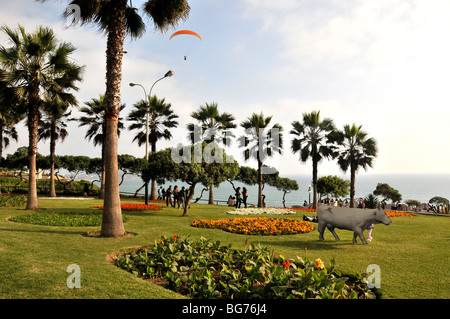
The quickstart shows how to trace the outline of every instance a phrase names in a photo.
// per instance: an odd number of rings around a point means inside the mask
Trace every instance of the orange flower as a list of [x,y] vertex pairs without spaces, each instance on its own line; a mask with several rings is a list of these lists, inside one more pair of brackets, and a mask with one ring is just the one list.
[[286,261],[285,261],[282,263],[283,265],[286,269],[290,267],[291,264],[290,263],[287,259]]
[[237,218],[213,220],[196,220],[191,223],[191,226],[206,228],[220,229],[231,232],[236,233],[254,235],[279,235],[305,233],[314,230],[314,225],[308,222],[303,221],[299,219],[286,218],[248,217],[246,218]]
[[324,265],[321,259],[319,258],[315,260],[315,268],[318,269],[323,269],[324,267]]

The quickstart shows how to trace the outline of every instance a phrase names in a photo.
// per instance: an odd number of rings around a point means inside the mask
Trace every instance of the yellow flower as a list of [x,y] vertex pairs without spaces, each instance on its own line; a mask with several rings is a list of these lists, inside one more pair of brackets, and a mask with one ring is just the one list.
[[321,259],[319,258],[315,260],[315,268],[318,269],[323,269],[324,267],[324,265]]

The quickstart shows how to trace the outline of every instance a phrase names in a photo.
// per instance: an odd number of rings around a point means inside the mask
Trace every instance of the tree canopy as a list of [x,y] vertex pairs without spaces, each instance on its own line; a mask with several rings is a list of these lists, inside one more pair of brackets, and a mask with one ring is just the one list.
[[198,184],[219,186],[224,181],[228,179],[234,179],[239,172],[239,165],[235,160],[227,156],[224,150],[218,146],[211,148],[211,144],[202,143],[198,143],[193,145],[183,147],[169,148],[150,154],[148,165],[143,171],[143,178],[148,180],[154,179],[161,183],[168,181],[175,181],[179,180],[190,185],[190,189],[184,209],[183,216],[187,216],[190,203],[194,195],[196,185]]
[[399,192],[399,191],[393,188],[387,184],[385,183],[378,183],[376,188],[373,192],[374,195],[381,196],[383,197],[383,200],[390,200],[393,202],[400,202],[402,198],[402,196]]

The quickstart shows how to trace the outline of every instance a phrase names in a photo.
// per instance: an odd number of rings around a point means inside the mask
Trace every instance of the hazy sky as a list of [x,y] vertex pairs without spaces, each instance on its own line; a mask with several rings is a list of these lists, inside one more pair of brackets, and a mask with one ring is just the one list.
[[[158,149],[187,142],[186,124],[192,121],[189,114],[205,103],[217,102],[220,111],[234,114],[238,125],[254,112],[273,116],[272,121],[284,127],[284,154],[273,159],[271,163],[283,174],[311,172],[311,163],[302,164],[291,150],[291,121],[302,119],[302,113],[320,110],[322,117],[332,118],[338,128],[355,123],[377,140],[379,152],[373,168],[367,173],[450,173],[450,92],[448,88],[450,80],[450,0],[440,0],[190,0],[191,11],[189,20],[164,34],[154,31],[152,21],[146,17],[147,33],[135,42],[126,39],[121,96],[127,106],[121,114],[124,119],[136,101],[145,95],[140,87],[128,87],[130,82],[141,83],[148,91],[153,83],[171,69],[176,75],[156,83],[152,93],[169,102],[180,117],[178,129],[173,130],[174,139],[157,143]],[[78,63],[87,66],[77,97],[81,104],[105,92],[105,60],[106,38],[93,26],[67,28],[61,17],[67,2],[55,0],[43,4],[29,0],[2,1],[0,23],[15,28],[19,22],[31,33],[37,25],[51,26],[61,40],[68,41],[78,48],[73,56]],[[85,130],[70,122],[68,138],[56,147],[57,154],[100,156],[100,149],[84,139]],[[123,131],[119,141],[119,152],[144,157],[145,149],[132,142],[135,132]],[[19,146],[28,145],[28,137],[24,122],[18,126],[20,134],[19,144],[13,143],[4,151],[11,154]],[[341,174],[335,162],[325,160],[319,166],[319,174]],[[203,41],[191,36],[169,38],[173,32],[182,29],[194,30],[202,36]],[[244,164],[235,142],[228,151]],[[45,155],[49,153],[49,142],[41,142],[38,151]],[[134,0],[132,5],[141,8],[144,1]],[[9,46],[1,33],[0,44]],[[250,161],[244,165],[256,167],[256,161]]]

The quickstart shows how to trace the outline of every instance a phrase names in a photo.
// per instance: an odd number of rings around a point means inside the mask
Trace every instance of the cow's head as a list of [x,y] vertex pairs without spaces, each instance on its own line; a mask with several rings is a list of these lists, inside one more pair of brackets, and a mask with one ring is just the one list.
[[382,208],[380,204],[378,204],[376,209],[375,212],[375,221],[383,224],[388,225],[392,222],[385,212]]

